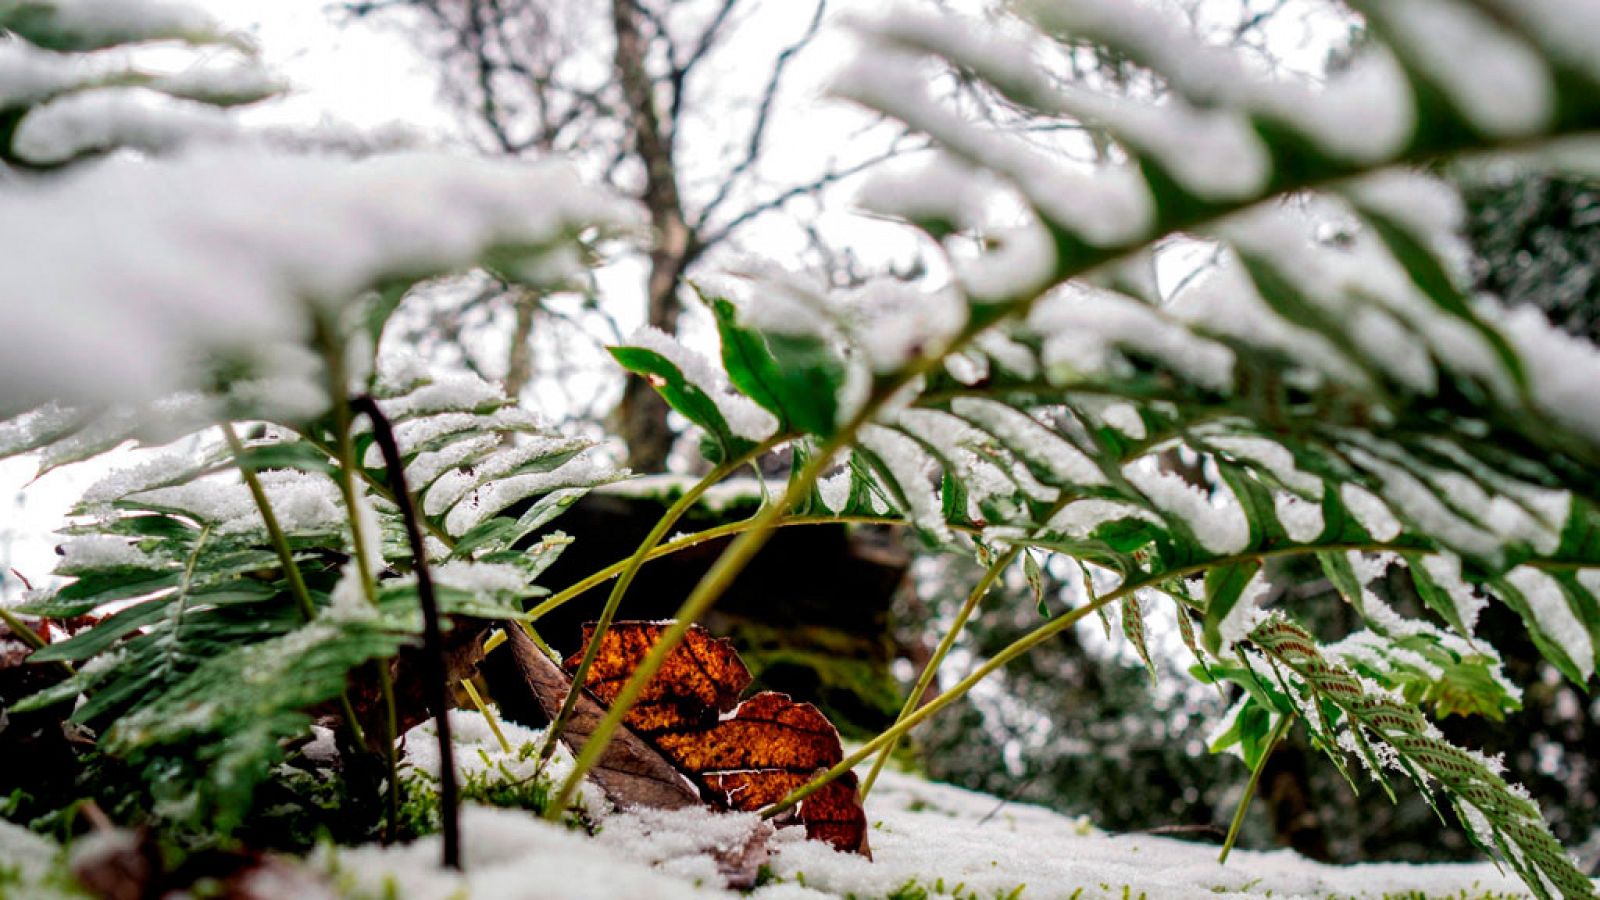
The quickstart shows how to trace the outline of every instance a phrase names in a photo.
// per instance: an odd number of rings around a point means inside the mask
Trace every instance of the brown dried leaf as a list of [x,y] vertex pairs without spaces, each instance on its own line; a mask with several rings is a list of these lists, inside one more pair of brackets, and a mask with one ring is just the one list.
[[[640,806],[671,809],[701,804],[700,794],[684,776],[654,748],[626,729],[622,729],[611,742],[590,775],[614,802],[623,807]],[[508,624],[505,630],[511,655],[526,684],[548,716],[553,718],[560,708],[571,682],[567,675],[518,628]],[[604,709],[586,693],[581,694],[562,738],[575,753],[583,747],[604,714]]]
[[[836,729],[815,707],[774,692],[763,692],[739,704],[738,697],[753,680],[730,643],[694,626],[642,692],[640,702],[624,720],[629,728],[658,748],[663,756],[700,785],[707,800],[718,807],[755,811],[777,800],[844,758]],[[799,805],[796,815],[811,838],[827,841],[840,849],[870,856],[864,813],[859,803],[854,775],[848,773]],[[606,633],[584,685],[601,703],[609,704],[670,622],[618,622]],[[577,667],[581,652],[565,661],[569,671]],[[592,639],[592,626],[585,629],[585,643]]]

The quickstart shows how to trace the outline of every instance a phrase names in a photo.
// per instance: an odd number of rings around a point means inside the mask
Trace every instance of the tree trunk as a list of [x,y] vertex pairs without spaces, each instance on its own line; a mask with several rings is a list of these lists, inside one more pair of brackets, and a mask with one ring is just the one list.
[[[669,333],[675,333],[681,308],[677,292],[678,282],[696,252],[677,189],[672,136],[656,103],[655,83],[647,71],[647,43],[641,32],[636,0],[613,0],[612,9],[616,41],[615,66],[631,120],[634,148],[645,168],[645,187],[641,198],[650,216],[653,235],[647,291],[647,323]],[[617,415],[617,429],[628,445],[629,465],[637,472],[663,471],[674,436],[667,424],[668,408],[652,388],[641,379],[629,379]]]

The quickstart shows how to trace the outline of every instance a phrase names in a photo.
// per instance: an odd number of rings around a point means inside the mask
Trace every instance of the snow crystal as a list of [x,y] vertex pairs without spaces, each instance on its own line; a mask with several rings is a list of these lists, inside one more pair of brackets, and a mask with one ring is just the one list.
[[528,578],[526,572],[517,566],[509,563],[488,563],[464,560],[452,560],[433,567],[431,573],[435,582],[461,590],[477,593],[523,594],[528,590]]
[[1540,630],[1560,647],[1572,661],[1585,680],[1595,672],[1595,650],[1588,630],[1572,609],[1561,587],[1552,577],[1540,570],[1520,565],[1507,575],[1507,580],[1525,599]]
[[1268,81],[1246,70],[1234,52],[1205,44],[1153,5],[1122,2],[1035,2],[1028,3],[1028,12],[1048,30],[1078,37],[1095,37],[1126,51],[1159,71],[1188,100],[1202,106],[1227,105],[1269,116],[1301,132],[1329,153],[1364,163],[1386,158],[1399,151],[1415,127],[1415,114],[1408,82],[1392,55],[1381,47],[1369,49],[1317,91],[1292,81]]
[[80,502],[87,504],[110,503],[129,494],[165,485],[191,477],[196,472],[196,465],[192,455],[181,453],[172,453],[149,460],[132,467],[116,470],[101,478],[84,491]]
[[48,5],[48,21],[54,33],[74,36],[77,42],[106,46],[119,43],[174,38],[200,41],[219,37],[215,20],[196,4],[179,0],[52,0]]
[[696,387],[714,403],[732,434],[750,441],[759,442],[773,435],[780,424],[774,415],[749,398],[735,391],[721,371],[715,368],[703,357],[687,349],[673,337],[652,326],[646,325],[635,331],[625,343],[656,353],[676,368],[690,384]]
[[1238,553],[1248,545],[1250,534],[1249,521],[1230,489],[1223,485],[1216,486],[1216,500],[1177,474],[1160,469],[1153,458],[1145,457],[1123,466],[1123,473],[1157,508],[1180,519],[1207,550],[1222,555]]
[[40,49],[22,40],[0,40],[0,109],[23,107],[76,87],[101,83],[129,70],[125,58],[119,55],[93,54],[63,54]]
[[1497,537],[1483,530],[1454,511],[1442,500],[1439,493],[1420,478],[1400,465],[1356,447],[1346,449],[1348,459],[1381,480],[1385,503],[1398,511],[1423,532],[1456,551],[1489,559],[1499,558],[1502,548]]
[[259,101],[281,92],[286,88],[286,83],[268,69],[254,62],[228,66],[198,65],[153,79],[150,83],[151,88],[173,96],[229,105]]
[[[452,373],[435,379],[402,396],[380,400],[379,404],[385,415],[394,421],[398,421],[438,413],[451,413],[462,414],[502,406],[508,402],[502,390],[496,385],[472,373]],[[407,431],[412,440],[426,440],[415,431]],[[452,425],[458,420],[446,420]]]
[[1592,441],[1600,441],[1600,393],[1593,388],[1600,376],[1600,349],[1589,341],[1569,335],[1552,326],[1542,311],[1531,305],[1503,311],[1484,307],[1516,349],[1525,369],[1536,404],[1559,424]]
[[1323,483],[1319,477],[1298,469],[1292,452],[1280,444],[1269,439],[1239,435],[1219,434],[1205,436],[1206,444],[1237,458],[1260,466],[1286,487],[1301,494],[1320,498],[1323,491]]
[[1028,346],[1008,336],[998,329],[989,329],[978,334],[971,344],[989,360],[1003,370],[1025,379],[1034,378],[1038,372],[1038,365],[1033,352]]
[[1371,12],[1396,33],[1408,57],[1416,60],[1458,108],[1484,133],[1501,137],[1531,134],[1544,126],[1554,112],[1555,92],[1550,74],[1536,51],[1511,35],[1488,16],[1466,4],[1444,0],[1408,0],[1375,5]]
[[1099,413],[1100,420],[1133,440],[1144,440],[1147,435],[1145,423],[1135,407],[1126,403],[1114,403],[1105,406]]
[[848,502],[852,481],[852,472],[847,466],[834,473],[819,480],[817,484],[818,493],[824,506],[830,511],[836,514],[843,512]]

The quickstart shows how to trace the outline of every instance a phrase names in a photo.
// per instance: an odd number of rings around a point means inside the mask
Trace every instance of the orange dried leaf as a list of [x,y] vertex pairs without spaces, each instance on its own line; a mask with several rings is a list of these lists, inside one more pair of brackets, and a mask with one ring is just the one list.
[[[772,804],[844,758],[837,730],[814,706],[768,691],[738,702],[753,679],[730,643],[694,625],[649,683],[623,722],[699,786],[708,803],[724,808],[749,811]],[[870,856],[865,819],[853,775],[847,774],[799,804],[795,815],[813,839],[824,840],[841,849]],[[598,654],[585,679],[585,687],[601,704],[609,704],[671,622],[616,622],[602,639]],[[568,672],[576,669],[582,650],[565,661]],[[593,637],[593,626],[585,626],[585,647]]]

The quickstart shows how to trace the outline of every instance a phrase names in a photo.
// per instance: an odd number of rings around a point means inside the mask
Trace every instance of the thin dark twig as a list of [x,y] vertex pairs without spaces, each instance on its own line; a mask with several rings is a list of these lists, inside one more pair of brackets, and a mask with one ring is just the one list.
[[366,415],[372,423],[374,439],[381,452],[396,504],[405,525],[417,579],[417,588],[424,624],[423,678],[425,695],[435,717],[440,757],[440,798],[443,844],[443,867],[461,869],[458,812],[458,793],[448,712],[447,671],[440,627],[438,607],[417,512],[405,480],[403,461],[390,423],[371,396],[361,396],[351,402],[352,412]]
[[[735,183],[759,161],[764,147],[766,131],[784,74],[793,58],[816,37],[826,13],[827,0],[819,0],[807,28],[798,39],[779,53],[772,68],[755,117],[744,158],[724,177],[717,193],[702,209],[694,224],[694,231],[704,231],[712,215],[728,198]],[[733,229],[725,227],[724,234]]]
[[1003,808],[1016,800],[1038,777],[1039,772],[1035,772],[1022,782],[1014,787],[1007,795],[977,822],[975,826],[981,826],[998,814]]

